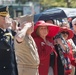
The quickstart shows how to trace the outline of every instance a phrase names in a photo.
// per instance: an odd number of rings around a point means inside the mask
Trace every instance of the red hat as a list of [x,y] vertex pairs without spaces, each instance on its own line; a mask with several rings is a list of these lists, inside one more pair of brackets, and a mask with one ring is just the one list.
[[67,31],[69,33],[68,38],[69,39],[73,38],[74,34],[72,30],[69,28],[65,27],[61,27],[60,30],[60,32]]
[[[54,37],[59,31],[60,27],[56,25],[49,23],[44,22],[46,21],[41,20],[37,22],[34,27],[34,31],[33,34],[35,33],[36,34],[36,31],[39,26],[48,26],[49,32],[47,36],[50,37]],[[35,36],[36,35],[33,36],[34,38]]]

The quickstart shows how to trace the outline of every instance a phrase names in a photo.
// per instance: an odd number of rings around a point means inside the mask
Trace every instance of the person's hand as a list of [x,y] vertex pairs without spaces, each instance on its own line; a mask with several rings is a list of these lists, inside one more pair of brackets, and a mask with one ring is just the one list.
[[32,26],[32,23],[30,22],[26,23],[24,25],[29,28]]
[[23,22],[21,26],[20,24],[21,29],[25,28],[25,27],[29,28],[33,26],[33,23],[31,22]]

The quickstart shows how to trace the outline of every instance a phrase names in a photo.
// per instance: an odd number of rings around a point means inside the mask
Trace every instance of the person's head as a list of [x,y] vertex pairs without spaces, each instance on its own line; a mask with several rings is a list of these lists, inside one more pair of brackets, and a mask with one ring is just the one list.
[[37,29],[36,34],[37,32],[37,36],[38,35],[41,37],[46,37],[48,34],[48,27],[46,26],[39,26]]
[[61,27],[65,27],[70,28],[70,26],[68,22],[63,22],[61,26]]
[[72,30],[69,28],[65,27],[61,27],[60,32],[62,36],[63,36],[65,40],[73,38],[74,35]]
[[49,19],[49,20],[44,21],[47,23],[49,23],[54,24],[54,20],[53,19]]
[[12,21],[11,20],[9,14],[8,7],[6,5],[5,7],[1,7],[0,10],[0,28],[4,28],[3,29],[7,27],[9,27],[6,25],[11,24]]
[[62,31],[61,34],[64,38],[66,41],[69,35],[69,32],[67,31]]
[[36,23],[34,27],[34,30],[33,37],[37,37],[35,35],[42,37],[43,37],[43,38],[47,36],[48,37],[53,37],[58,33],[59,29],[59,27],[50,23],[46,23],[45,21],[41,20],[37,22]]
[[75,17],[72,21],[72,26],[74,31],[76,31],[76,19]]

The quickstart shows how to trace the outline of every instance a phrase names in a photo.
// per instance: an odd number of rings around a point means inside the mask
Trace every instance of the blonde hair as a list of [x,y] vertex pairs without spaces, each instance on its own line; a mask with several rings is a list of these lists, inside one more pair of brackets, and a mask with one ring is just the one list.
[[70,28],[70,26],[68,22],[63,22],[61,26],[59,27],[65,27]]

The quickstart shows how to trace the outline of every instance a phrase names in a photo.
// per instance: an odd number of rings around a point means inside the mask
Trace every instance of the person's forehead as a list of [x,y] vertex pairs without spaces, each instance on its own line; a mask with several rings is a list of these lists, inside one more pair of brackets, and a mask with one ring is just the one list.
[[71,22],[73,23],[74,25],[76,22],[75,20]]
[[75,22],[71,24],[73,25],[72,26],[76,28],[76,22]]
[[0,16],[0,20],[3,19],[5,20],[5,17],[4,16]]
[[47,28],[47,26],[39,26],[39,28]]
[[3,16],[0,15],[0,17],[6,18],[10,18],[10,16],[9,15]]

